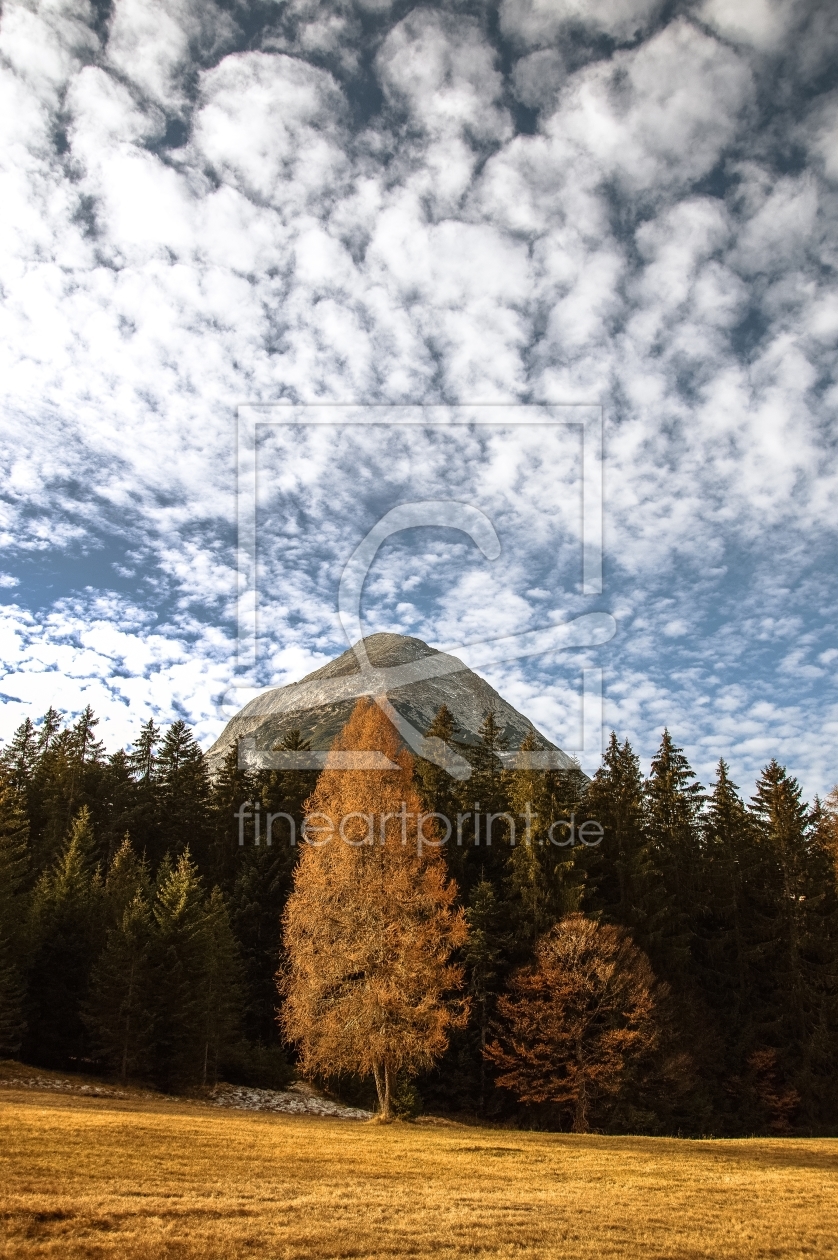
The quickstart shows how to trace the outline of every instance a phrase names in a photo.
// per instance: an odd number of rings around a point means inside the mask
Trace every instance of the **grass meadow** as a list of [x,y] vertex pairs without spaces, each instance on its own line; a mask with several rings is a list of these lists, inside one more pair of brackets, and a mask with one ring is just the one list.
[[244,1257],[320,1260],[327,1258],[550,1257],[688,1260],[754,1257],[838,1257],[838,1141],[797,1139],[706,1141],[561,1135],[425,1123],[375,1124],[259,1113],[220,1111],[199,1103],[67,1096],[5,1088],[0,1095],[0,1255],[4,1260],[91,1257],[125,1260],[215,1260]]

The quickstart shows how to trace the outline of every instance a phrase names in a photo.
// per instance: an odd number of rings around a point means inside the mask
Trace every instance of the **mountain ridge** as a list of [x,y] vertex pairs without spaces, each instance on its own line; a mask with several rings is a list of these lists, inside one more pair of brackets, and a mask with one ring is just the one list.
[[458,744],[476,747],[479,727],[488,710],[492,710],[511,749],[517,749],[526,735],[533,732],[542,749],[554,752],[561,768],[571,769],[576,764],[481,677],[455,657],[432,648],[420,638],[384,632],[367,636],[362,642],[373,671],[363,677],[355,645],[297,682],[268,690],[247,703],[229,722],[206,756],[212,774],[216,772],[234,741],[244,737],[255,740],[255,749],[269,751],[291,730],[297,728],[315,751],[326,751],[349,717],[358,695],[384,693],[401,716],[424,735],[443,702],[451,710],[459,726]]

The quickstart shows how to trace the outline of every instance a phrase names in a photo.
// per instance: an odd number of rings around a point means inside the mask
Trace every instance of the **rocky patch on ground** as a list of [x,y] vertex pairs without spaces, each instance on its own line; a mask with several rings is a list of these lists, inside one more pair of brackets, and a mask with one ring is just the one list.
[[212,1092],[210,1096],[213,1105],[244,1110],[313,1115],[355,1120],[370,1120],[372,1113],[364,1109],[349,1107],[320,1095],[303,1083],[297,1083],[284,1092],[245,1086],[219,1085]]

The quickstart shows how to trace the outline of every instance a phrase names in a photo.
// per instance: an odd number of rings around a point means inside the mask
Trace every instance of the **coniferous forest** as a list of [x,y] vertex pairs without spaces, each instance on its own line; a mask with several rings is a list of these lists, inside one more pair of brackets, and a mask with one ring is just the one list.
[[[414,786],[427,810],[451,818],[462,813],[461,841],[441,850],[467,929],[454,954],[467,1016],[452,1025],[445,1054],[394,1085],[395,1106],[406,1115],[424,1109],[542,1127],[688,1135],[838,1133],[838,797],[806,803],[796,780],[772,760],[751,792],[733,783],[722,759],[713,782],[703,786],[666,730],[646,776],[630,744],[613,736],[593,781],[578,772],[502,768],[503,735],[488,712],[476,748],[461,746],[474,765],[471,779],[460,783],[429,762],[417,761]],[[191,730],[180,720],[163,730],[147,721],[129,751],[105,752],[90,709],[68,727],[52,709],[38,723],[24,722],[0,757],[0,1054],[45,1066],[103,1072],[177,1091],[218,1081],[280,1087],[291,1077],[296,1051],[281,1040],[282,924],[300,851],[278,823],[270,846],[236,815],[243,802],[294,818],[299,832],[318,777],[313,771],[243,771],[234,748],[212,781]],[[372,1098],[370,1080],[323,1071],[320,1079],[352,1101]],[[428,733],[457,744],[457,725],[443,706]],[[602,825],[600,843],[579,843],[579,826],[589,819]],[[499,816],[489,845],[484,827],[474,831],[475,814]],[[288,731],[281,747],[300,748],[299,733]],[[575,833],[549,824],[573,816]],[[593,993],[599,1005],[596,1027],[589,1018]]]

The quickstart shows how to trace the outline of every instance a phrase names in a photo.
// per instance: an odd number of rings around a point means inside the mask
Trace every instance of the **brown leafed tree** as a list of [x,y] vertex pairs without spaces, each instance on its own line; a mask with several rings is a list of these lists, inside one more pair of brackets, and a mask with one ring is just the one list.
[[382,1119],[390,1120],[396,1074],[410,1075],[431,1065],[446,1049],[449,1029],[465,1022],[465,1002],[455,996],[462,982],[461,969],[450,962],[452,951],[466,941],[467,929],[462,911],[455,909],[456,885],[448,878],[438,845],[441,837],[433,818],[423,818],[422,829],[427,845],[417,846],[417,823],[424,809],[414,783],[412,759],[378,705],[362,699],[333,746],[335,751],[378,750],[398,769],[348,770],[324,769],[306,806],[309,825],[283,920],[286,961],[277,981],[284,1001],[280,1020],[287,1038],[299,1047],[302,1071],[332,1075],[346,1071],[374,1075]]
[[512,974],[506,994],[499,999],[495,1031],[498,1037],[486,1048],[486,1056],[501,1070],[495,1080],[526,1104],[553,1104],[570,1113],[574,1132],[588,1131],[591,1107],[599,1099],[617,1094],[632,1063],[656,1043],[655,980],[648,960],[621,927],[598,923],[578,912],[566,916],[537,942],[534,962]]

